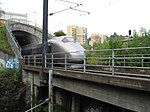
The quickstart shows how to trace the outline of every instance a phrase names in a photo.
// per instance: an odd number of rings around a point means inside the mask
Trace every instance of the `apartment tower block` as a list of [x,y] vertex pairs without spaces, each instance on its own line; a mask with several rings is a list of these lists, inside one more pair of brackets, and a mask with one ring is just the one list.
[[78,42],[82,45],[86,44],[87,40],[87,28],[75,26],[69,25],[71,26],[67,26],[67,35],[72,37]]

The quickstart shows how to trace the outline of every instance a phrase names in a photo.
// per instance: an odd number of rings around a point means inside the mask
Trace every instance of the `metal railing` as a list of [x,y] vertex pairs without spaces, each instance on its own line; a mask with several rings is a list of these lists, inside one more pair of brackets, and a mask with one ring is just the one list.
[[[5,20],[6,34],[7,37],[10,45],[12,49],[17,57],[22,57],[21,52],[21,48],[18,42],[12,32],[12,27],[13,29],[12,24],[14,24],[19,23],[27,25],[32,26],[42,33],[42,26],[30,21],[22,19],[14,18],[12,18],[8,20]],[[52,37],[54,37],[52,33],[50,32],[49,31],[49,35],[50,39]]]
[[6,35],[9,43],[12,49],[17,57],[22,57],[21,52],[21,47],[13,34],[9,28],[8,22],[7,20],[5,24],[6,30]]
[[[46,61],[45,67],[47,67],[53,69],[60,68],[66,70],[76,70],[84,72],[89,72],[106,74],[115,75],[138,75],[140,76],[141,75],[149,77],[150,73],[150,47],[143,47],[139,48],[129,48],[117,49],[97,50],[90,50],[80,53],[82,52],[67,52],[51,53],[47,53],[45,63]],[[24,56],[23,61],[25,65],[34,66],[41,66],[42,64],[42,55],[40,54],[36,55],[28,55]],[[70,56],[74,54],[74,56]],[[81,55],[78,54],[83,54]]]
[[8,20],[7,20],[9,25],[16,23],[20,23],[32,26],[37,27],[41,29],[42,29],[42,26],[38,24],[31,21],[29,21],[25,19],[11,18]]
[[[12,18],[8,20],[7,19],[8,23],[9,27],[10,26],[15,23],[19,23],[27,25],[32,26],[38,30],[38,31],[42,32],[43,27],[40,25],[31,21],[29,21],[24,19]],[[48,31],[49,37],[54,37],[54,34],[52,32]]]

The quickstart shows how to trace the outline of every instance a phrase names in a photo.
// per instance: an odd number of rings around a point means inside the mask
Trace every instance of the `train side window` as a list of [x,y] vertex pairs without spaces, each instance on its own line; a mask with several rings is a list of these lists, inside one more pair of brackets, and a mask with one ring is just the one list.
[[69,37],[68,38],[66,37],[61,41],[65,43],[69,42],[73,42],[73,39]]
[[66,39],[65,37],[62,41],[62,42],[67,43],[68,41],[67,37]]

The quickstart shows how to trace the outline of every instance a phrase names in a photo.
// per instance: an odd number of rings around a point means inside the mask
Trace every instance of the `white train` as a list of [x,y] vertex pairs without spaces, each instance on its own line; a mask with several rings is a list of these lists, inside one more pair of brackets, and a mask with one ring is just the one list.
[[[65,63],[65,57],[68,64],[69,62],[70,64],[73,68],[73,65],[81,63],[83,63],[85,49],[77,42],[71,37],[63,36],[59,37],[56,37],[49,40],[48,39],[48,44],[47,53],[53,54],[53,56],[54,62],[61,63]],[[33,45],[34,44],[22,47],[22,54],[24,55],[28,55],[41,54],[42,52],[42,45],[40,42],[39,44]]]

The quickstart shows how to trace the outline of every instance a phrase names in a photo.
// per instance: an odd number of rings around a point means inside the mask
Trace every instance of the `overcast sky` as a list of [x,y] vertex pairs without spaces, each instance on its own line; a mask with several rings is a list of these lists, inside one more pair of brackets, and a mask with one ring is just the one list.
[[[131,30],[136,29],[138,32],[141,27],[143,27],[149,30],[150,24],[150,13],[149,15],[150,7],[150,0],[68,0],[66,1],[82,4],[82,6],[80,6],[76,7],[76,9],[88,12],[90,12],[89,16],[87,13],[86,13],[73,10],[69,10],[61,12],[49,17],[48,21],[49,25],[49,31],[54,32],[59,30],[63,30],[66,34],[67,26],[69,25],[73,25],[82,27],[86,27],[88,32],[88,36],[90,36],[92,32],[93,33],[98,33],[108,35],[108,36],[116,32],[117,34],[126,35],[128,34],[128,30]],[[28,15],[28,20],[38,23],[40,25],[42,25],[43,0],[0,0],[1,4],[0,5],[4,11],[11,12],[26,14]],[[61,0],[49,0],[49,5],[48,3],[49,8],[48,12],[50,13],[52,12],[56,12],[67,8],[76,6],[76,4],[68,3],[69,2],[64,2]]]

